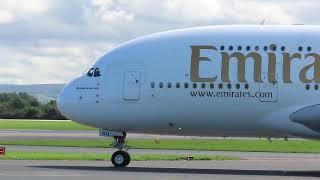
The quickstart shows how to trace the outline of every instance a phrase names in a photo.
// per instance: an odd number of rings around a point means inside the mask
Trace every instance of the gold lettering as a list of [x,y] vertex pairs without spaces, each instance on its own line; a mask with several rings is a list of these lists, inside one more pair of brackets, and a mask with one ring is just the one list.
[[268,63],[268,81],[271,83],[277,83],[276,76],[276,55],[273,53],[268,53],[269,60]]
[[253,52],[250,53],[246,56],[243,54],[239,52],[232,53],[231,55],[225,52],[221,52],[222,58],[221,74],[221,78],[223,82],[230,82],[229,75],[230,59],[234,57],[235,58],[238,60],[238,75],[237,73],[238,78],[238,82],[247,82],[245,78],[246,71],[245,68],[246,61],[248,58],[252,58],[254,61],[254,81],[260,83],[262,82],[261,75],[261,65],[262,59],[260,54]]
[[[310,83],[314,81],[316,83],[320,83],[320,54],[310,53],[305,55],[305,58],[312,57],[314,58],[314,62],[313,63],[308,65],[303,68],[302,69],[299,74],[300,81],[304,83]],[[308,71],[312,66],[314,70],[314,74],[312,79],[308,79],[307,77],[307,73]]]
[[192,53],[191,58],[191,65],[190,74],[190,78],[192,82],[212,82],[216,81],[217,77],[217,76],[209,78],[201,78],[199,75],[199,69],[200,61],[212,61],[207,57],[201,57],[200,53],[202,49],[207,50],[213,50],[217,51],[217,48],[213,46],[191,46]]
[[[220,52],[221,56],[221,82],[230,82],[230,60],[233,59],[237,60],[237,82],[247,82],[246,77],[246,65],[247,61],[251,58],[254,64],[253,71],[254,82],[259,83],[263,83],[263,80],[261,79],[262,67],[262,58],[260,54],[256,52],[251,52],[246,55],[241,52],[227,53],[229,52]],[[191,57],[190,78],[192,82],[213,82],[217,80],[217,76],[209,77],[200,77],[200,63],[203,61],[211,62],[213,60],[205,56],[201,56],[201,52],[205,50],[218,52],[218,50],[215,46],[205,45],[200,45],[198,46],[190,46],[192,51]],[[306,83],[320,83],[320,54],[314,53],[304,54],[304,60],[308,58],[312,58],[314,59],[313,63],[307,65],[302,68],[299,73],[299,78],[301,82]],[[284,83],[292,83],[291,78],[291,60],[302,60],[302,54],[298,53],[290,54],[286,52],[282,52],[282,79]],[[268,57],[268,79],[269,83],[277,83],[277,55],[273,52],[267,53]],[[313,77],[307,77],[308,72],[312,70],[313,68]]]
[[296,59],[302,60],[301,59],[301,54],[297,53],[293,54],[292,56],[288,53],[282,53],[283,55],[283,82],[286,83],[292,83],[290,76],[291,68],[291,60]]

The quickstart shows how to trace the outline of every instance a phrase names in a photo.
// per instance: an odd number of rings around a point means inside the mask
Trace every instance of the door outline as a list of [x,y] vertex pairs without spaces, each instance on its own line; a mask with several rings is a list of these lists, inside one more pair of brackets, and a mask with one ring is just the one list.
[[125,73],[124,71],[123,89],[123,99],[126,100],[133,100],[137,101],[140,99],[141,81],[141,72],[139,71],[126,71]]

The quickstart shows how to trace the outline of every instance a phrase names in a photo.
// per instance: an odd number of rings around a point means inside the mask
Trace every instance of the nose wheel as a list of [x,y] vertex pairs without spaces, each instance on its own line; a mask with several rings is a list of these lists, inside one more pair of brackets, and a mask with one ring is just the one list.
[[117,152],[113,153],[111,160],[113,165],[116,167],[125,167],[129,164],[131,159],[129,153],[125,151],[121,151],[121,150],[119,151],[115,151]]
[[114,139],[113,147],[119,149],[119,150],[114,153],[113,154],[111,158],[112,164],[116,167],[126,167],[130,162],[131,158],[128,152],[127,153],[128,148],[125,143],[126,143],[125,138],[126,137],[124,133],[124,136],[115,136]]

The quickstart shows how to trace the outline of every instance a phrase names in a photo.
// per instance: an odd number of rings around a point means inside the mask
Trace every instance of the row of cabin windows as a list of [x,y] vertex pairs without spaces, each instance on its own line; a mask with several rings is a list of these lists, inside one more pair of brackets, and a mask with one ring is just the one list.
[[[305,86],[306,90],[311,90],[311,85],[307,84],[306,83],[306,88]],[[319,90],[319,85],[317,84],[314,85],[314,90]]]
[[[213,83],[208,84],[206,83],[202,83],[200,84],[196,83],[192,83],[190,86],[195,89],[199,87],[198,86],[204,89],[207,87],[211,89],[213,89],[215,88],[215,84]],[[186,83],[182,84],[178,82],[175,85],[176,88],[182,88],[184,87],[185,89],[189,88],[189,84],[190,83]],[[174,85],[170,82],[166,83],[166,85],[167,88],[172,88],[173,86]],[[159,82],[158,87],[160,88],[164,88],[165,86],[163,82]],[[241,88],[241,84],[238,83],[234,85],[236,89],[240,89]],[[232,85],[233,84],[229,83],[226,85],[227,89],[232,89]],[[219,83],[218,86],[219,89],[223,89],[224,84],[223,83]],[[155,82],[151,82],[151,88],[155,88],[156,87],[156,83]],[[245,89],[249,89],[249,84],[245,83],[244,86]]]
[[[200,87],[203,89],[204,89],[207,87],[211,89],[213,89],[215,88],[215,84],[213,83],[208,84],[204,83],[201,83],[199,86]],[[189,87],[189,83],[186,83],[182,84],[178,82],[175,85],[176,88],[182,88],[182,86],[186,89],[190,88]],[[190,86],[192,85],[192,88],[196,89],[197,88],[198,88],[198,83],[192,83]],[[167,82],[169,83],[166,83],[166,87],[168,88],[172,88],[173,86],[171,82]],[[159,82],[158,87],[160,88],[164,88],[165,86],[163,82]],[[234,85],[236,89],[240,89],[241,88],[241,84],[238,83]],[[227,89],[232,89],[232,85],[233,84],[229,83],[226,85]],[[218,86],[219,89],[223,89],[224,84],[223,83],[219,83]],[[156,83],[155,82],[151,82],[151,88],[155,88],[156,87]],[[315,89],[313,90],[319,90],[319,85],[317,84],[315,84],[313,88]],[[305,90],[309,90],[311,89],[311,85],[307,84],[305,88],[307,89]],[[245,83],[244,86],[245,89],[249,89],[249,84]]]
[[[237,51],[242,51],[245,47],[246,51],[251,51],[251,48],[255,50],[255,51],[259,51],[260,49],[260,47],[259,46],[255,46],[254,48],[250,46],[243,47],[241,46],[233,47],[235,46],[230,46],[227,48],[231,51],[235,49],[239,50]],[[275,51],[278,49],[277,45],[273,44],[269,45],[271,46],[263,46],[263,50],[266,51],[270,50]],[[226,50],[226,47],[224,46],[220,46],[220,50],[222,51]],[[285,51],[286,49],[286,47],[285,46],[281,46],[280,49],[281,51]],[[304,48],[301,45],[299,48],[298,46],[298,51],[303,51]],[[308,52],[309,51],[312,51],[312,46],[311,48],[310,46],[306,48]]]

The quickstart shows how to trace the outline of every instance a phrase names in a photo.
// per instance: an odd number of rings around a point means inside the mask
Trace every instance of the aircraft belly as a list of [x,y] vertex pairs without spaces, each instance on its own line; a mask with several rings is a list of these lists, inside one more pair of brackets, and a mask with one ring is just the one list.
[[[194,135],[199,134],[217,136],[256,136],[264,133],[264,127],[259,123],[259,118],[262,112],[260,111],[253,111],[248,108],[248,112],[243,108],[235,107],[230,109],[230,106],[224,105],[220,107],[216,106],[210,106],[213,108],[205,108],[205,109],[195,106],[170,106],[154,105],[146,106],[143,105],[131,106],[127,108],[122,108],[122,115],[114,114],[112,122],[105,121],[97,126],[108,128],[114,130],[124,130],[128,132],[151,133],[168,134]],[[141,111],[143,108],[143,114]]]

